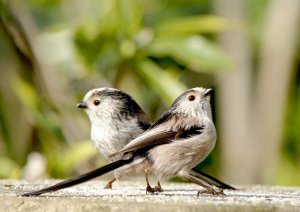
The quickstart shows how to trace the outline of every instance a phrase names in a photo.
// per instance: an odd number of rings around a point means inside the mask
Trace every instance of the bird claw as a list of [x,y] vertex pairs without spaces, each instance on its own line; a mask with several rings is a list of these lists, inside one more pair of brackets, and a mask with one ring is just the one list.
[[156,192],[155,187],[154,189],[149,185],[147,185],[146,190],[146,194],[149,193],[153,194],[154,193]]
[[159,193],[164,191],[163,190],[161,186],[155,186],[155,189],[154,187],[155,192]]
[[104,188],[105,189],[112,189],[112,182],[111,184],[110,182],[106,184]]
[[213,189],[205,189],[207,190],[202,191],[204,190],[200,191],[198,191],[197,196],[199,196],[200,194],[204,194],[219,195],[224,195],[225,197],[225,193],[223,191],[223,189],[222,189],[218,191],[217,191]]
[[161,186],[156,186],[153,188],[149,185],[147,185],[146,190],[146,195],[147,193],[151,193],[151,194],[163,192],[163,190]]

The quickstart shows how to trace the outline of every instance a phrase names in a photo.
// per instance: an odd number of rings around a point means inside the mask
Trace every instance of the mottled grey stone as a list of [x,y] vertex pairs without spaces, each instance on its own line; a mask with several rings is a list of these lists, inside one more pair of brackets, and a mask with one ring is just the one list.
[[171,183],[163,182],[164,193],[159,194],[146,194],[145,189],[145,183],[139,180],[129,181],[120,181],[115,184],[112,190],[102,189],[107,181],[92,181],[62,190],[50,193],[37,197],[20,197],[23,193],[43,188],[58,182],[58,180],[49,180],[38,183],[31,184],[23,181],[5,180],[0,180],[0,211],[48,211],[61,211],[65,212],[82,211],[180,211],[300,211],[300,187],[262,186],[236,186],[241,189],[236,191],[224,190],[225,196],[213,196],[205,194],[197,196],[197,192],[200,187],[196,185],[187,183]]

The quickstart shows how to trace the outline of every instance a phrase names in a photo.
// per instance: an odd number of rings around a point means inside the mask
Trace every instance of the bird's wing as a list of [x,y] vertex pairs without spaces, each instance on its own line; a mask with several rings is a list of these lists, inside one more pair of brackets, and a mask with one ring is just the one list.
[[154,128],[152,128],[147,131],[133,140],[129,143],[120,151],[110,156],[112,156],[123,153],[126,153],[138,150],[145,147],[150,147],[158,144],[162,144],[167,143],[173,140],[189,138],[193,136],[195,136],[201,134],[204,127],[201,125],[202,126],[193,125],[187,129],[186,129],[179,127],[166,127],[165,124],[161,124]]
[[168,142],[170,138],[171,139],[174,138],[177,132],[169,127],[166,126],[166,124],[174,115],[172,117],[172,112],[170,108],[164,112],[161,116],[152,126],[148,127],[148,130],[146,131],[142,134],[128,143],[122,150],[111,155],[108,157],[112,157],[119,154],[134,151],[141,148],[149,146],[152,146],[158,143],[164,142]]
[[168,130],[164,126],[160,126],[158,127],[157,127],[147,131],[136,138],[127,144],[122,150],[111,155],[109,156],[111,157],[122,153],[126,153],[134,151],[140,149],[144,147],[152,146],[158,144],[166,143],[175,138],[178,131]]

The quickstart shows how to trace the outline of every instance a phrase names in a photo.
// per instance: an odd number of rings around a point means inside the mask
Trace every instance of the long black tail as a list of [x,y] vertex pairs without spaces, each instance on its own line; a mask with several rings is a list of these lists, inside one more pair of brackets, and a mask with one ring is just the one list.
[[130,158],[132,159],[124,160],[120,160],[116,161],[104,166],[92,171],[74,178],[66,180],[49,187],[36,191],[26,193],[22,195],[27,197],[30,196],[37,196],[42,194],[45,193],[59,190],[73,186],[87,181],[100,176],[116,169],[122,166],[130,163],[134,159]]
[[235,190],[237,189],[233,187],[225,183],[224,183],[221,181],[205,173],[196,169],[196,168],[191,169],[199,175],[196,176],[207,182],[219,188],[226,189]]

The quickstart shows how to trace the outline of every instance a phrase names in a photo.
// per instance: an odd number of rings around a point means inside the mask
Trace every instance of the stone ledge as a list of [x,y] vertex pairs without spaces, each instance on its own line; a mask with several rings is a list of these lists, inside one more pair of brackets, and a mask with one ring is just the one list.
[[5,180],[0,180],[0,211],[62,211],[66,212],[79,211],[179,211],[300,211],[300,187],[262,186],[238,187],[242,189],[236,191],[224,190],[225,196],[218,196],[204,195],[197,196],[197,192],[200,187],[196,185],[187,183],[163,183],[164,192],[160,194],[145,194],[145,183],[142,181],[120,181],[115,184],[112,190],[102,189],[107,181],[100,181],[96,180],[92,181],[59,191],[42,195],[38,197],[21,197],[20,195],[26,192],[40,189],[58,182],[57,180],[49,180],[33,184],[27,183],[23,181]]

